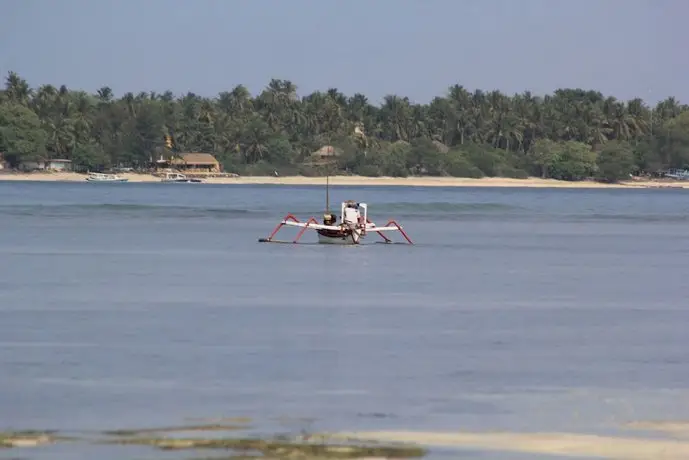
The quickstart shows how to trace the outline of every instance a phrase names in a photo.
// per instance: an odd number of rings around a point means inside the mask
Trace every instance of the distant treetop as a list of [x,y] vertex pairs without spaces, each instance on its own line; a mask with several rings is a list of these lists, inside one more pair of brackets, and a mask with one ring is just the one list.
[[[159,150],[212,153],[226,168],[243,174],[272,174],[277,168],[282,174],[321,174],[325,171],[369,175],[449,175],[470,177],[493,176],[525,177],[531,175],[573,180],[595,177],[605,180],[618,180],[632,173],[653,172],[665,168],[689,167],[689,108],[671,97],[650,108],[639,98],[623,102],[595,91],[579,89],[560,89],[541,98],[528,92],[509,96],[498,91],[469,90],[460,85],[452,85],[444,96],[435,97],[429,104],[412,104],[406,96],[387,95],[380,106],[372,105],[364,94],[345,95],[334,88],[298,97],[295,83],[274,78],[256,98],[241,84],[210,99],[190,93],[177,97],[170,92],[129,92],[116,99],[108,86],[93,94],[45,84],[34,90],[15,72],[9,72],[0,95],[0,150],[13,166],[32,158],[71,158],[79,169],[101,170],[116,166],[147,168]],[[320,161],[314,161],[314,152],[319,152]]]

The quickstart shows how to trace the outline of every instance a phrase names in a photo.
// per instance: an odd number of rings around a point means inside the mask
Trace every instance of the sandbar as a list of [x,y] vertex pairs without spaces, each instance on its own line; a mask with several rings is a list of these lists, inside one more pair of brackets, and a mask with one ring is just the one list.
[[328,436],[334,439],[365,440],[369,441],[414,443],[418,445],[459,448],[552,455],[577,456],[612,459],[639,460],[689,460],[689,442],[672,439],[651,439],[636,437],[625,437],[603,436],[588,434],[562,433],[465,432],[424,432],[402,431],[379,431],[377,432],[362,432],[340,433]]
[[[332,185],[353,186],[397,186],[420,187],[516,187],[539,188],[568,188],[572,189],[593,188],[689,188],[689,181],[685,184],[677,181],[636,179],[612,184],[590,181],[567,181],[537,178],[517,179],[496,177],[475,179],[471,178],[439,177],[408,177],[404,178],[388,177],[332,176],[328,179]],[[325,177],[288,176],[239,176],[237,177],[208,177],[201,179],[208,184],[236,184],[240,185],[255,184],[286,185],[325,185]],[[1,172],[0,181],[78,182],[85,182],[87,175],[73,172],[39,172],[27,173]],[[161,178],[151,174],[123,173],[120,177],[128,179],[128,183],[150,183],[161,182]]]
[[629,428],[637,430],[661,432],[671,436],[689,439],[689,421],[669,421],[645,421],[631,422],[626,425]]

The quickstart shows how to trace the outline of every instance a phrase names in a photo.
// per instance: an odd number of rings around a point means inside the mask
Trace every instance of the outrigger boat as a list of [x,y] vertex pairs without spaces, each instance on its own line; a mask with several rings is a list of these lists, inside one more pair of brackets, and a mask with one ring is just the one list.
[[298,243],[300,239],[307,229],[315,230],[318,237],[318,243],[323,244],[350,245],[358,245],[367,234],[373,232],[381,236],[385,243],[392,243],[391,239],[383,233],[387,232],[398,231],[409,244],[413,243],[401,226],[392,219],[385,226],[379,227],[368,219],[368,204],[349,200],[341,203],[341,213],[339,217],[339,224],[336,216],[329,212],[328,190],[326,187],[326,211],[323,217],[323,224],[319,223],[313,216],[305,222],[300,222],[292,213],[285,216],[269,237],[259,239],[260,242],[288,243],[284,241],[277,241],[273,239],[283,226],[302,227],[295,239],[291,243]]
[[179,173],[168,173],[161,179],[161,182],[172,183],[198,183],[202,182],[201,179],[190,178],[183,174]]
[[88,174],[86,181],[95,182],[126,182],[130,179],[126,178],[123,178],[115,174],[109,174],[97,173],[93,172]]

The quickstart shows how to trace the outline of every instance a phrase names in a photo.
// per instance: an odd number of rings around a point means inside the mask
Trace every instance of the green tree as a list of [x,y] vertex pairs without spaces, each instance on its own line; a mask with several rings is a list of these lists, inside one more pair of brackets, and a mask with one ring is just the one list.
[[607,143],[597,155],[597,168],[598,170],[597,177],[601,180],[608,182],[616,182],[620,180],[629,178],[635,166],[633,149],[629,143],[625,141],[612,141]]
[[685,168],[689,167],[689,111],[685,111],[673,118],[669,119],[661,126],[657,135],[657,146],[661,158],[663,162],[672,168]]
[[34,161],[43,159],[45,155],[46,135],[36,114],[24,105],[14,102],[0,104],[0,152],[5,152],[5,158],[12,166],[16,167],[23,161]]
[[462,150],[455,149],[448,152],[445,158],[445,165],[444,169],[450,176],[472,178],[480,178],[484,176],[484,173],[470,161]]
[[411,147],[408,143],[402,142],[395,142],[397,143],[388,144],[383,148],[377,151],[372,159],[372,164],[376,166],[377,170],[383,175],[391,177],[406,177],[409,173],[408,163],[412,153]]
[[94,171],[103,171],[111,166],[110,159],[105,153],[100,145],[96,143],[92,143],[88,144],[81,144],[76,147],[72,153],[72,166],[75,171],[85,172]]
[[[215,154],[227,169],[247,174],[276,169],[312,174],[322,173],[308,163],[311,153],[326,145],[337,145],[342,152],[331,173],[382,174],[400,176],[409,174],[524,177],[528,173],[546,178],[576,180],[597,175],[596,171],[609,166],[607,145],[626,141],[633,150],[635,172],[642,173],[689,165],[689,107],[671,97],[649,108],[639,97],[626,102],[585,88],[562,88],[541,97],[527,92],[510,96],[499,91],[487,92],[454,84],[427,104],[415,103],[403,95],[388,95],[376,106],[363,94],[346,95],[334,87],[300,96],[296,84],[288,80],[272,79],[258,95],[252,95],[244,85],[237,85],[212,97],[202,97],[192,92],[175,96],[171,91],[154,92],[136,91],[136,87],[119,97],[106,85],[93,94],[67,88],[58,82],[33,89],[20,75],[9,71],[0,98],[3,114],[2,147],[9,158],[33,155],[66,158],[91,169],[111,165],[145,167],[164,147],[164,135],[173,136],[176,152],[200,151]],[[593,152],[607,152],[600,160]]]
[[530,151],[529,154],[532,164],[538,168],[540,172],[541,178],[549,178],[551,168],[558,163],[562,154],[562,146],[553,140],[545,138],[537,140]]
[[573,181],[577,181],[587,179],[595,176],[597,167],[596,164],[596,153],[592,151],[590,146],[584,143],[576,141],[566,141],[561,144],[561,151],[558,160],[552,167],[552,177],[557,179]]

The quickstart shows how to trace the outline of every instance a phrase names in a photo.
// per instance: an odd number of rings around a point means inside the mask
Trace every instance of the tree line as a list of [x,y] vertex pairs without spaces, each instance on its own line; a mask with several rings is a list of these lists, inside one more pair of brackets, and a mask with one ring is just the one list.
[[[299,97],[294,82],[274,79],[255,97],[241,84],[210,99],[190,92],[178,97],[171,92],[129,92],[117,99],[110,87],[103,87],[94,94],[46,84],[34,89],[16,73],[10,71],[0,94],[0,151],[12,166],[37,159],[68,158],[78,170],[104,170],[115,166],[147,169],[154,157],[182,152],[204,152],[214,154],[227,170],[247,175],[273,173],[315,175],[325,171],[373,176],[444,175],[463,177],[503,176],[519,178],[531,176],[569,180],[596,179],[614,181],[636,174],[650,174],[668,168],[689,168],[689,108],[671,97],[650,108],[639,98],[624,102],[592,90],[560,89],[542,97],[526,92],[510,96],[497,91],[470,90],[456,84],[427,104],[414,103],[404,96],[389,95],[377,106],[361,93],[348,96],[333,88]],[[328,145],[331,158],[316,158],[313,153]],[[165,145],[168,137],[173,141],[170,149]]]

